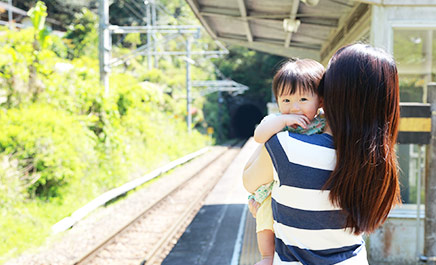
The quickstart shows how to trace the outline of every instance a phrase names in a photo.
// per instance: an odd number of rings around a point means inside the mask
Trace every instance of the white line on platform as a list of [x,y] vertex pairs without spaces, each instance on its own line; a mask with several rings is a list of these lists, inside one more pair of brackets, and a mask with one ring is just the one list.
[[238,265],[240,257],[243,240],[243,233],[245,226],[247,211],[247,210],[244,206],[244,208],[240,221],[237,237],[235,243],[234,249],[231,262],[231,265]]

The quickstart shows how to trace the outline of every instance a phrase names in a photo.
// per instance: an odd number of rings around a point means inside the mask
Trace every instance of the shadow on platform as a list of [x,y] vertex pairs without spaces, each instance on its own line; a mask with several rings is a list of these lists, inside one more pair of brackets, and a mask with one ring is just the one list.
[[239,253],[234,253],[235,247],[238,241],[241,245],[241,239],[238,240],[238,235],[242,235],[239,231],[241,225],[244,226],[246,222],[240,223],[247,206],[246,204],[222,204],[220,205],[206,205],[202,207],[177,243],[163,262],[162,265],[184,265],[188,264],[193,265],[230,265],[235,258],[239,259],[240,249],[236,248]]

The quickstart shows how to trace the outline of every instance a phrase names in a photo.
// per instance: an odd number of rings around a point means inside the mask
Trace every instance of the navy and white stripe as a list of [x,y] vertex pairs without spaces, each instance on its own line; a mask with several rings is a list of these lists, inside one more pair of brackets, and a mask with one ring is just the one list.
[[340,208],[332,204],[329,199],[329,191],[322,188],[336,165],[336,154],[331,136],[326,134],[305,135],[286,132],[281,132],[270,139],[265,145],[271,157],[274,167],[274,177],[277,182],[272,191],[272,206],[276,239],[276,252],[273,264],[367,264],[365,246],[362,236],[353,234],[351,229],[346,227],[346,216]]

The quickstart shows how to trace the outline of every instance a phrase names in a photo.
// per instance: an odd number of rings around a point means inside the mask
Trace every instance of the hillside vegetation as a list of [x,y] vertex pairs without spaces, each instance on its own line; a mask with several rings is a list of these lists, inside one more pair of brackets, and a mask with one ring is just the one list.
[[[197,150],[211,143],[211,138],[203,133],[207,127],[201,111],[205,99],[196,99],[193,104],[197,111],[193,116],[195,129],[188,135],[185,120],[186,113],[184,95],[184,65],[181,59],[167,60],[163,57],[159,69],[145,70],[143,57],[136,58],[125,65],[114,69],[110,76],[110,91],[106,95],[100,83],[97,55],[97,16],[85,8],[74,17],[75,21],[63,37],[59,37],[49,32],[44,25],[46,10],[43,2],[39,2],[30,13],[34,27],[20,30],[0,27],[0,151],[0,245],[1,263],[31,247],[43,243],[50,234],[52,225],[99,195],[170,161]],[[203,79],[214,78],[214,73],[207,68],[193,68],[193,78]],[[126,54],[131,47],[126,47],[129,39],[114,48],[114,55]],[[135,35],[130,40],[130,45],[135,45]]]

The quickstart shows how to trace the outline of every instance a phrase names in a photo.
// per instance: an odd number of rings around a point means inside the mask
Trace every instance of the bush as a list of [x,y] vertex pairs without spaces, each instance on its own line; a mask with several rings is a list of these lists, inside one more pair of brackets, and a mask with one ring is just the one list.
[[59,188],[75,179],[83,178],[89,166],[93,164],[96,155],[94,150],[95,138],[89,130],[74,117],[63,111],[46,106],[36,104],[25,108],[10,109],[0,114],[0,148],[0,152],[12,155],[14,159],[19,159],[18,168],[23,174],[22,179],[26,186],[29,195],[48,198],[58,195]]
[[[210,143],[210,138],[194,130],[188,135],[185,119],[186,113],[184,62],[180,59],[174,59],[175,63],[160,61],[161,70],[148,71],[144,66],[144,58],[138,57],[111,71],[109,93],[105,93],[99,81],[96,34],[96,16],[85,10],[75,18],[79,22],[71,27],[65,38],[61,39],[54,36],[47,36],[44,47],[36,51],[33,47],[34,29],[13,31],[3,28],[0,37],[0,51],[4,56],[0,58],[0,159],[0,251],[0,263],[5,260],[3,254],[16,255],[31,245],[40,244],[49,233],[51,225],[68,215],[105,191],[123,184],[129,180],[142,175],[170,161],[195,151]],[[193,116],[193,124],[204,124],[202,109],[203,101],[196,99],[193,103],[197,111]],[[204,69],[192,67],[193,80],[207,80]],[[114,54],[118,50],[127,54],[128,50],[114,49]],[[37,90],[29,89],[37,83]]]
[[17,202],[23,201],[24,197],[24,187],[20,181],[22,174],[18,168],[18,159],[12,159],[10,155],[5,155],[1,154],[0,157],[0,207],[3,209],[12,210]]

